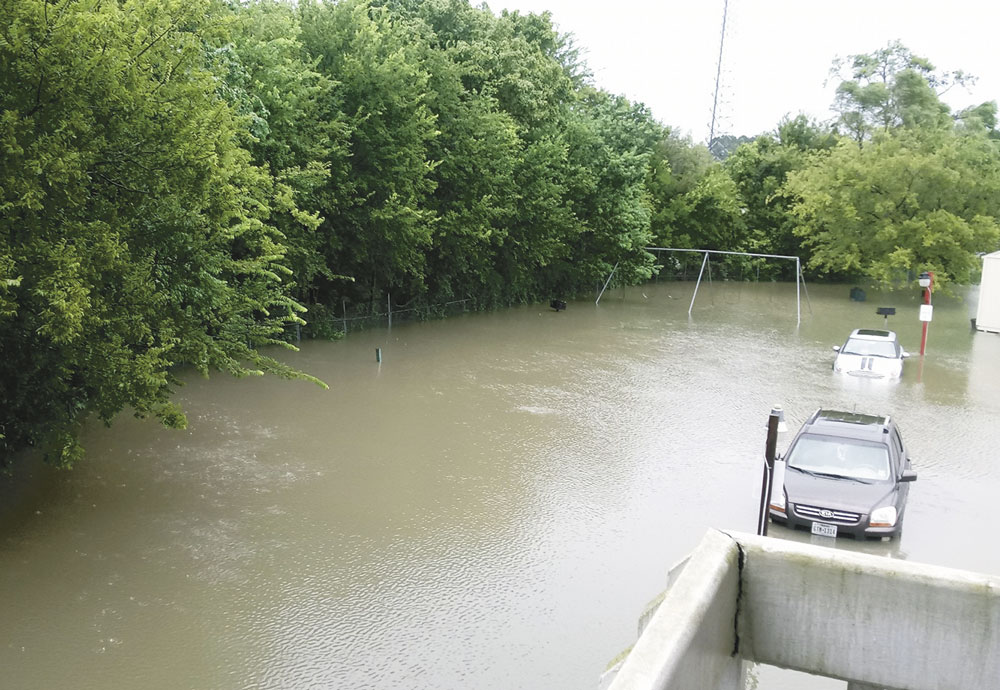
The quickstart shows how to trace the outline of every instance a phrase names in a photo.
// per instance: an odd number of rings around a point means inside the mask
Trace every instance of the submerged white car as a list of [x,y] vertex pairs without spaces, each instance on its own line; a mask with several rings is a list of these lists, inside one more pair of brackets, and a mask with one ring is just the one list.
[[833,371],[854,376],[873,378],[899,378],[902,372],[903,360],[909,357],[909,353],[903,350],[900,346],[895,332],[885,330],[855,329],[850,335],[844,345],[832,347],[838,354],[833,364]]

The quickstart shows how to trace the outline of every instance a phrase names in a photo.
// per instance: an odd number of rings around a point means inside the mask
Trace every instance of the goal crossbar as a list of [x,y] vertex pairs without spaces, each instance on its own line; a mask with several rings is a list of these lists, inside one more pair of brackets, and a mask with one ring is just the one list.
[[[703,254],[704,256],[698,278],[687,315],[691,315],[706,265],[711,254],[790,260],[796,263],[796,293],[797,323],[801,325],[801,292],[805,290],[806,298],[811,310],[811,305],[802,272],[800,257],[796,256],[719,250],[655,247],[645,247],[645,251],[656,252],[679,252]],[[614,269],[605,284],[605,288],[613,275]],[[597,299],[597,304],[604,293],[603,289]]]

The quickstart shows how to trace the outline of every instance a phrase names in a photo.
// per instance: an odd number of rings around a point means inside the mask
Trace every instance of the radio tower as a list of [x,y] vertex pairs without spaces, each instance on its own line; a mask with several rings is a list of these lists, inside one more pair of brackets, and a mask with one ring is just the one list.
[[715,141],[715,131],[717,119],[719,96],[721,81],[723,55],[726,33],[728,9],[728,0],[724,0],[723,5],[723,10],[722,25],[720,35],[720,42],[714,93],[708,145],[709,150],[712,151]]

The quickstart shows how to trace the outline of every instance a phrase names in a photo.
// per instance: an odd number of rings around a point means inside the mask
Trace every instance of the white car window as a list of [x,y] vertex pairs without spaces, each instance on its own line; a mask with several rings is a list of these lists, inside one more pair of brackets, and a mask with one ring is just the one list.
[[857,338],[849,338],[845,345],[841,350],[841,354],[896,358],[899,356],[897,351],[896,344],[891,341],[881,340],[883,341],[861,339]]

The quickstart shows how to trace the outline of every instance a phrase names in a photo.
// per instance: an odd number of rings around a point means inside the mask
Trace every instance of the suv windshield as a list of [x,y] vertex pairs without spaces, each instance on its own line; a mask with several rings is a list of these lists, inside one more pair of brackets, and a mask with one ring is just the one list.
[[871,340],[856,338],[849,338],[841,350],[841,354],[896,358],[898,354],[895,342],[887,340]]
[[808,472],[866,480],[887,480],[890,476],[888,450],[884,445],[852,439],[828,436],[804,435],[798,439],[785,461],[788,467]]

